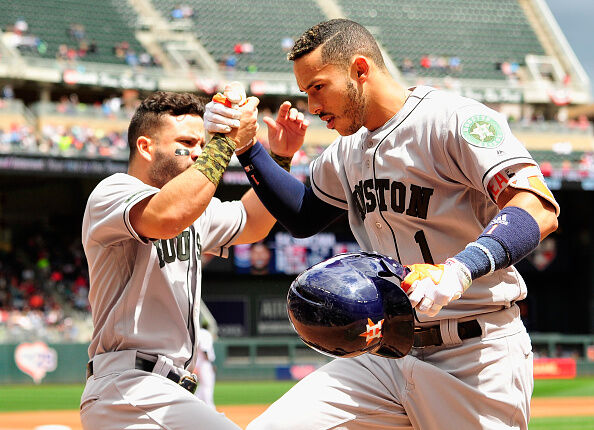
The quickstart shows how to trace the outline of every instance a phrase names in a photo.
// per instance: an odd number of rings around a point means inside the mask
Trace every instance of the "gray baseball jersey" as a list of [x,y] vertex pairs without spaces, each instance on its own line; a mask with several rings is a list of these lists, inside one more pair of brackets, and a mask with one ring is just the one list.
[[166,240],[148,240],[139,236],[130,225],[129,212],[135,204],[159,191],[130,175],[118,173],[103,180],[90,195],[83,219],[82,240],[89,266],[90,286],[89,296],[95,330],[89,348],[90,358],[106,352],[128,350],[135,350],[152,355],[163,355],[172,359],[175,366],[192,370],[195,366],[201,290],[201,255],[206,252],[226,256],[228,246],[243,230],[246,218],[244,206],[239,201],[223,202],[214,197],[203,214],[189,227],[175,238]]
[[[490,181],[502,170],[520,164],[535,164],[525,148],[513,136],[501,115],[472,100],[423,86],[415,89],[399,112],[382,127],[371,132],[363,128],[353,135],[339,138],[311,164],[311,183],[317,196],[328,203],[348,210],[351,229],[361,248],[393,256],[404,264],[423,263],[442,263],[476,239],[499,210],[490,196],[498,191]],[[433,318],[417,314],[423,321],[440,320],[439,324],[443,345],[412,350],[406,357],[396,360],[366,354],[351,358],[334,360],[304,378],[249,425],[248,430],[347,428],[352,430],[382,428],[437,430],[454,428],[527,429],[532,388],[532,357],[530,341],[513,301],[525,297],[526,289],[523,280],[513,267],[477,279],[459,300],[453,301]],[[477,320],[483,336],[462,341],[458,334],[458,321],[463,317]]]
[[[311,182],[315,194],[325,202],[348,210],[351,229],[361,248],[393,256],[403,264],[426,263],[442,263],[476,239],[487,224],[499,211],[488,190],[489,181],[501,170],[520,164],[536,164],[524,146],[513,136],[505,119],[500,114],[473,100],[425,86],[415,88],[400,111],[383,126],[373,131],[362,128],[353,135],[339,138],[311,164]],[[422,321],[461,317],[494,311],[526,296],[526,284],[513,266],[477,279],[461,298],[452,302],[432,318],[419,314]]]

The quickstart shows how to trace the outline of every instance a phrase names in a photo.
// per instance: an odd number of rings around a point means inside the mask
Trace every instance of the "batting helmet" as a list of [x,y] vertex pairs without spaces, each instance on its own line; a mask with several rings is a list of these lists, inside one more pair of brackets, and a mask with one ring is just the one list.
[[412,347],[414,324],[412,307],[406,294],[400,287],[400,283],[407,273],[405,268],[390,257],[374,253],[362,252],[351,252],[337,255],[315,265],[298,275],[289,288],[287,300],[288,315],[295,330],[307,345],[324,354],[336,357],[354,357],[367,352],[390,358],[400,358],[406,355]]

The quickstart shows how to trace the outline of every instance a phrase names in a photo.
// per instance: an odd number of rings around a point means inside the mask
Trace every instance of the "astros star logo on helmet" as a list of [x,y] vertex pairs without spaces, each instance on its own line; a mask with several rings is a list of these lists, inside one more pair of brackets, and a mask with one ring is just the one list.
[[371,343],[373,339],[382,338],[382,327],[384,319],[380,320],[377,324],[374,324],[372,320],[368,317],[368,322],[366,326],[366,332],[360,334],[359,336],[367,338],[366,339],[367,344]]

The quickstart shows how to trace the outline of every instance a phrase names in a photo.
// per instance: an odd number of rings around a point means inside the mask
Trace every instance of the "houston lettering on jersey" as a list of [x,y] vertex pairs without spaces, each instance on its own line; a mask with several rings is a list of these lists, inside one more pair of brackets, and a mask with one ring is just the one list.
[[[171,263],[177,260],[181,261],[185,261],[189,260],[191,247],[191,235],[189,230],[185,230],[174,238],[154,241],[153,244],[157,249],[157,253],[159,260],[160,269],[164,267],[166,263]],[[197,259],[200,259],[202,246],[201,246],[199,234],[197,233],[195,238],[196,242],[196,254]]]
[[397,213],[404,213],[407,215],[423,219],[427,218],[430,197],[434,193],[434,189],[411,184],[408,191],[406,185],[398,181],[391,181],[388,179],[367,179],[359,181],[351,192],[352,196],[362,220],[365,220],[366,214],[377,210],[387,212],[388,208]]

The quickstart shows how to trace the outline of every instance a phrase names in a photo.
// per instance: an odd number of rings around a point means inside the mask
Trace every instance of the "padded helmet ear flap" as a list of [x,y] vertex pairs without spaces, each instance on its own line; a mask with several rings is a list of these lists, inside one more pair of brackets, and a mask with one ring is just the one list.
[[406,294],[399,286],[405,275],[405,268],[391,258],[378,254],[363,252],[355,252],[337,255],[313,266],[301,273],[290,286],[287,298],[287,307],[289,318],[294,328],[304,342],[317,351],[335,357],[353,357],[368,352],[391,358],[400,358],[407,354],[412,346],[414,325],[412,308]]

